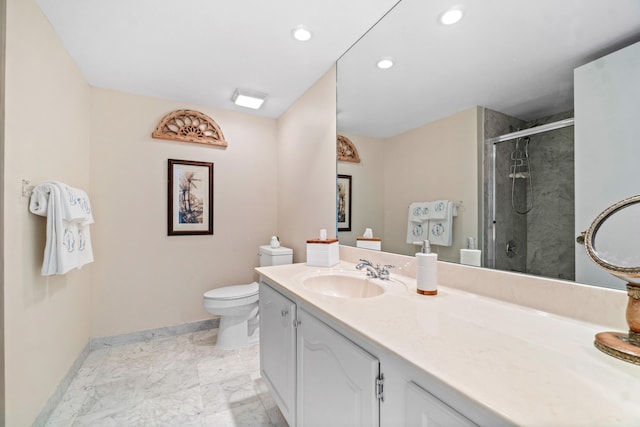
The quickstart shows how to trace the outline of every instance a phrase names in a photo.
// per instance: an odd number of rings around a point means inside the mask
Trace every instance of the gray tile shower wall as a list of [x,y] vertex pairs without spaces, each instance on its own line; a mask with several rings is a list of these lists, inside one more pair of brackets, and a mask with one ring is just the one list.
[[[509,175],[516,147],[516,140],[508,141],[496,145],[496,171],[495,178],[496,220],[495,268],[503,270],[516,271],[549,277],[570,280],[575,280],[574,243],[574,183],[573,160],[573,126],[531,136],[527,148],[529,156],[530,178],[512,180]],[[489,109],[485,109],[485,139],[543,124],[573,117],[573,111],[566,112],[527,122]],[[490,169],[485,167],[485,195],[490,194]],[[489,218],[489,197],[485,197],[485,218]],[[519,140],[518,149],[523,154],[525,141]],[[490,155],[491,146],[485,145],[485,160]],[[492,243],[486,238],[484,250],[485,254],[490,254],[487,245]],[[513,204],[520,212],[532,208],[527,214],[516,214]],[[507,251],[508,244],[515,250]]]

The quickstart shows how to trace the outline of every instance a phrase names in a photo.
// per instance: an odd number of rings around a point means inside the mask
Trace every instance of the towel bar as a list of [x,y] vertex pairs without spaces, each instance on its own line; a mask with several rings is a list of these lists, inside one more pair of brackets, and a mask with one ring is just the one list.
[[30,185],[30,181],[28,180],[23,179],[21,180],[22,184],[22,196],[28,198],[32,195],[34,188],[34,186]]

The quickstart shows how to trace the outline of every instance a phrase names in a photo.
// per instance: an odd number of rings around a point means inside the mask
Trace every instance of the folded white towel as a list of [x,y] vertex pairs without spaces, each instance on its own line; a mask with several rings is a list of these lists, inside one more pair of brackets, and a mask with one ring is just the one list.
[[422,222],[414,222],[410,221],[408,222],[406,243],[413,244],[417,242],[421,242],[428,239],[428,221]]
[[421,222],[429,219],[431,212],[431,207],[429,202],[412,202],[409,207],[409,213],[408,220],[414,222]]
[[450,203],[448,200],[438,200],[430,203],[431,205],[431,215],[429,219],[445,219],[447,215],[447,204]]
[[432,245],[451,246],[453,240],[452,238],[453,234],[452,230],[453,222],[453,203],[449,201],[444,201],[444,216],[440,219],[430,219],[428,223],[428,239]]
[[[46,234],[46,242],[42,270],[42,275],[64,274],[74,268],[79,268],[94,260],[92,250],[89,224],[93,222],[88,198],[84,192],[79,193],[77,189],[73,189],[61,183],[53,182],[46,182],[34,188],[30,202],[30,211],[34,214],[47,217]],[[76,195],[83,199],[87,202],[78,203],[78,199],[71,199],[69,195]]]

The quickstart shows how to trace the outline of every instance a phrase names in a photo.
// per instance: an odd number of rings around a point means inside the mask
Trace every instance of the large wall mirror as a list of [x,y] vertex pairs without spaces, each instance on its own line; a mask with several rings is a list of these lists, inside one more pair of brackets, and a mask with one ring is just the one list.
[[[576,238],[607,205],[640,192],[630,172],[638,169],[625,159],[639,158],[640,106],[640,1],[622,0],[614,4],[587,0],[514,2],[507,0],[465,2],[401,0],[337,62],[337,133],[349,139],[359,151],[360,163],[338,161],[338,174],[352,177],[351,230],[338,233],[341,244],[355,246],[367,228],[372,230],[384,251],[412,255],[417,251],[411,239],[421,234],[412,231],[411,205],[449,200],[452,212],[445,217],[452,235],[447,243],[431,246],[443,261],[460,262],[460,253],[471,237],[481,252],[481,266],[624,289],[624,282],[589,269],[584,248],[576,244]],[[438,21],[451,7],[460,9],[463,18],[451,26]],[[389,68],[378,68],[379,60],[385,60]],[[422,221],[426,229],[430,221],[426,216]]]

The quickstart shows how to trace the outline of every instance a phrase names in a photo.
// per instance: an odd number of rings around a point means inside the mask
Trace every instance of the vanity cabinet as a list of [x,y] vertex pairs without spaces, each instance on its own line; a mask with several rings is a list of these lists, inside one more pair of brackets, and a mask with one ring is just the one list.
[[376,381],[379,376],[379,360],[301,308],[298,312],[297,351],[297,425],[306,427],[319,426],[379,426],[379,402],[376,391]]
[[477,426],[424,389],[413,382],[406,382],[404,405],[405,426],[410,427],[457,426],[464,427]]
[[352,336],[341,326],[332,327],[330,319],[324,320],[322,313],[311,312],[292,295],[286,296],[277,291],[267,279],[260,278],[260,355],[262,376],[290,427],[345,426],[473,426],[472,422],[413,381],[420,376],[398,358],[382,352],[376,356],[376,347],[359,337]]
[[269,389],[273,398],[290,426],[295,425],[295,416],[296,378],[295,374],[296,364],[296,332],[295,328],[296,316],[296,304],[261,281],[259,292],[260,333],[260,358],[261,374]]

